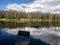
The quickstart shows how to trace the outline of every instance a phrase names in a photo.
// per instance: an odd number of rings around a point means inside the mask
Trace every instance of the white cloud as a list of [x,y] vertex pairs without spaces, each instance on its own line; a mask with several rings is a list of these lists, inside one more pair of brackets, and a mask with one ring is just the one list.
[[21,5],[15,4],[9,4],[8,6],[7,4],[7,8],[6,6],[7,10],[17,10],[18,11],[23,9]]
[[55,13],[60,13],[60,4],[57,5],[52,7],[51,6],[51,11]]
[[36,1],[32,1],[34,2],[30,4],[9,4],[6,6],[6,10],[15,10],[20,11],[31,12],[35,11],[40,10],[45,7],[43,6],[45,5],[39,4],[42,2],[43,4],[43,1],[38,0],[34,0]]
[[53,10],[60,9],[60,4],[52,7],[50,8]]
[[53,2],[58,0],[45,0],[48,2]]
[[[47,12],[51,12],[52,10],[56,11],[54,10],[57,9],[55,10],[60,9],[59,3],[60,5],[60,3],[57,2],[60,2],[59,0],[36,0],[31,3],[27,4],[9,4],[6,6],[6,10],[15,10],[20,11],[31,12],[40,11]],[[53,5],[53,6],[52,7],[52,5]]]

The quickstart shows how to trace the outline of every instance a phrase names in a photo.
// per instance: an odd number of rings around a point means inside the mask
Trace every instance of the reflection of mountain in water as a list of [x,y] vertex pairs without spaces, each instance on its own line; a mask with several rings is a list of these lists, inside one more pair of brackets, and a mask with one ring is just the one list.
[[[44,28],[38,28],[38,31],[36,28],[26,27],[24,28],[20,28],[10,29],[8,28],[4,31],[6,31],[6,33],[13,35],[17,35],[19,30],[24,31],[30,31],[30,35],[35,39],[38,39],[46,42],[54,45],[59,45],[60,43],[60,32],[59,34],[60,30],[60,27],[56,27]],[[2,29],[2,31],[3,31],[3,30]]]

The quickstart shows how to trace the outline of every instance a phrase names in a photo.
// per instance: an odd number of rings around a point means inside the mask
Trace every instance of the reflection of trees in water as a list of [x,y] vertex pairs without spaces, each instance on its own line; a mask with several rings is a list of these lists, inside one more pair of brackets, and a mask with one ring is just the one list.
[[29,26],[30,27],[34,26],[45,27],[55,27],[53,26],[58,27],[60,26],[60,21],[49,21],[51,22],[47,21],[43,21],[37,22],[39,21],[35,22],[30,21],[32,22],[6,22],[0,21],[0,27],[8,27],[12,28],[21,27]]

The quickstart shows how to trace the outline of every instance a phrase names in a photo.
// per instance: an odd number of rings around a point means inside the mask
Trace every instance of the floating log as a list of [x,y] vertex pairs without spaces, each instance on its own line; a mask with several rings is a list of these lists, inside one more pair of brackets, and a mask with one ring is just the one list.
[[18,35],[27,36],[31,35],[30,34],[30,32],[28,31],[20,31],[19,30]]

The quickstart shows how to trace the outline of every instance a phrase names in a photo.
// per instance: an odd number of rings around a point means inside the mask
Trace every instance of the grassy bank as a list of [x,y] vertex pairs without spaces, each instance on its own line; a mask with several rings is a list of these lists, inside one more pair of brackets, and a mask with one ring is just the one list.
[[35,22],[40,21],[38,22],[43,21],[60,21],[60,20],[48,20],[36,19],[24,19],[20,18],[22,19],[0,19],[0,21],[9,22]]

